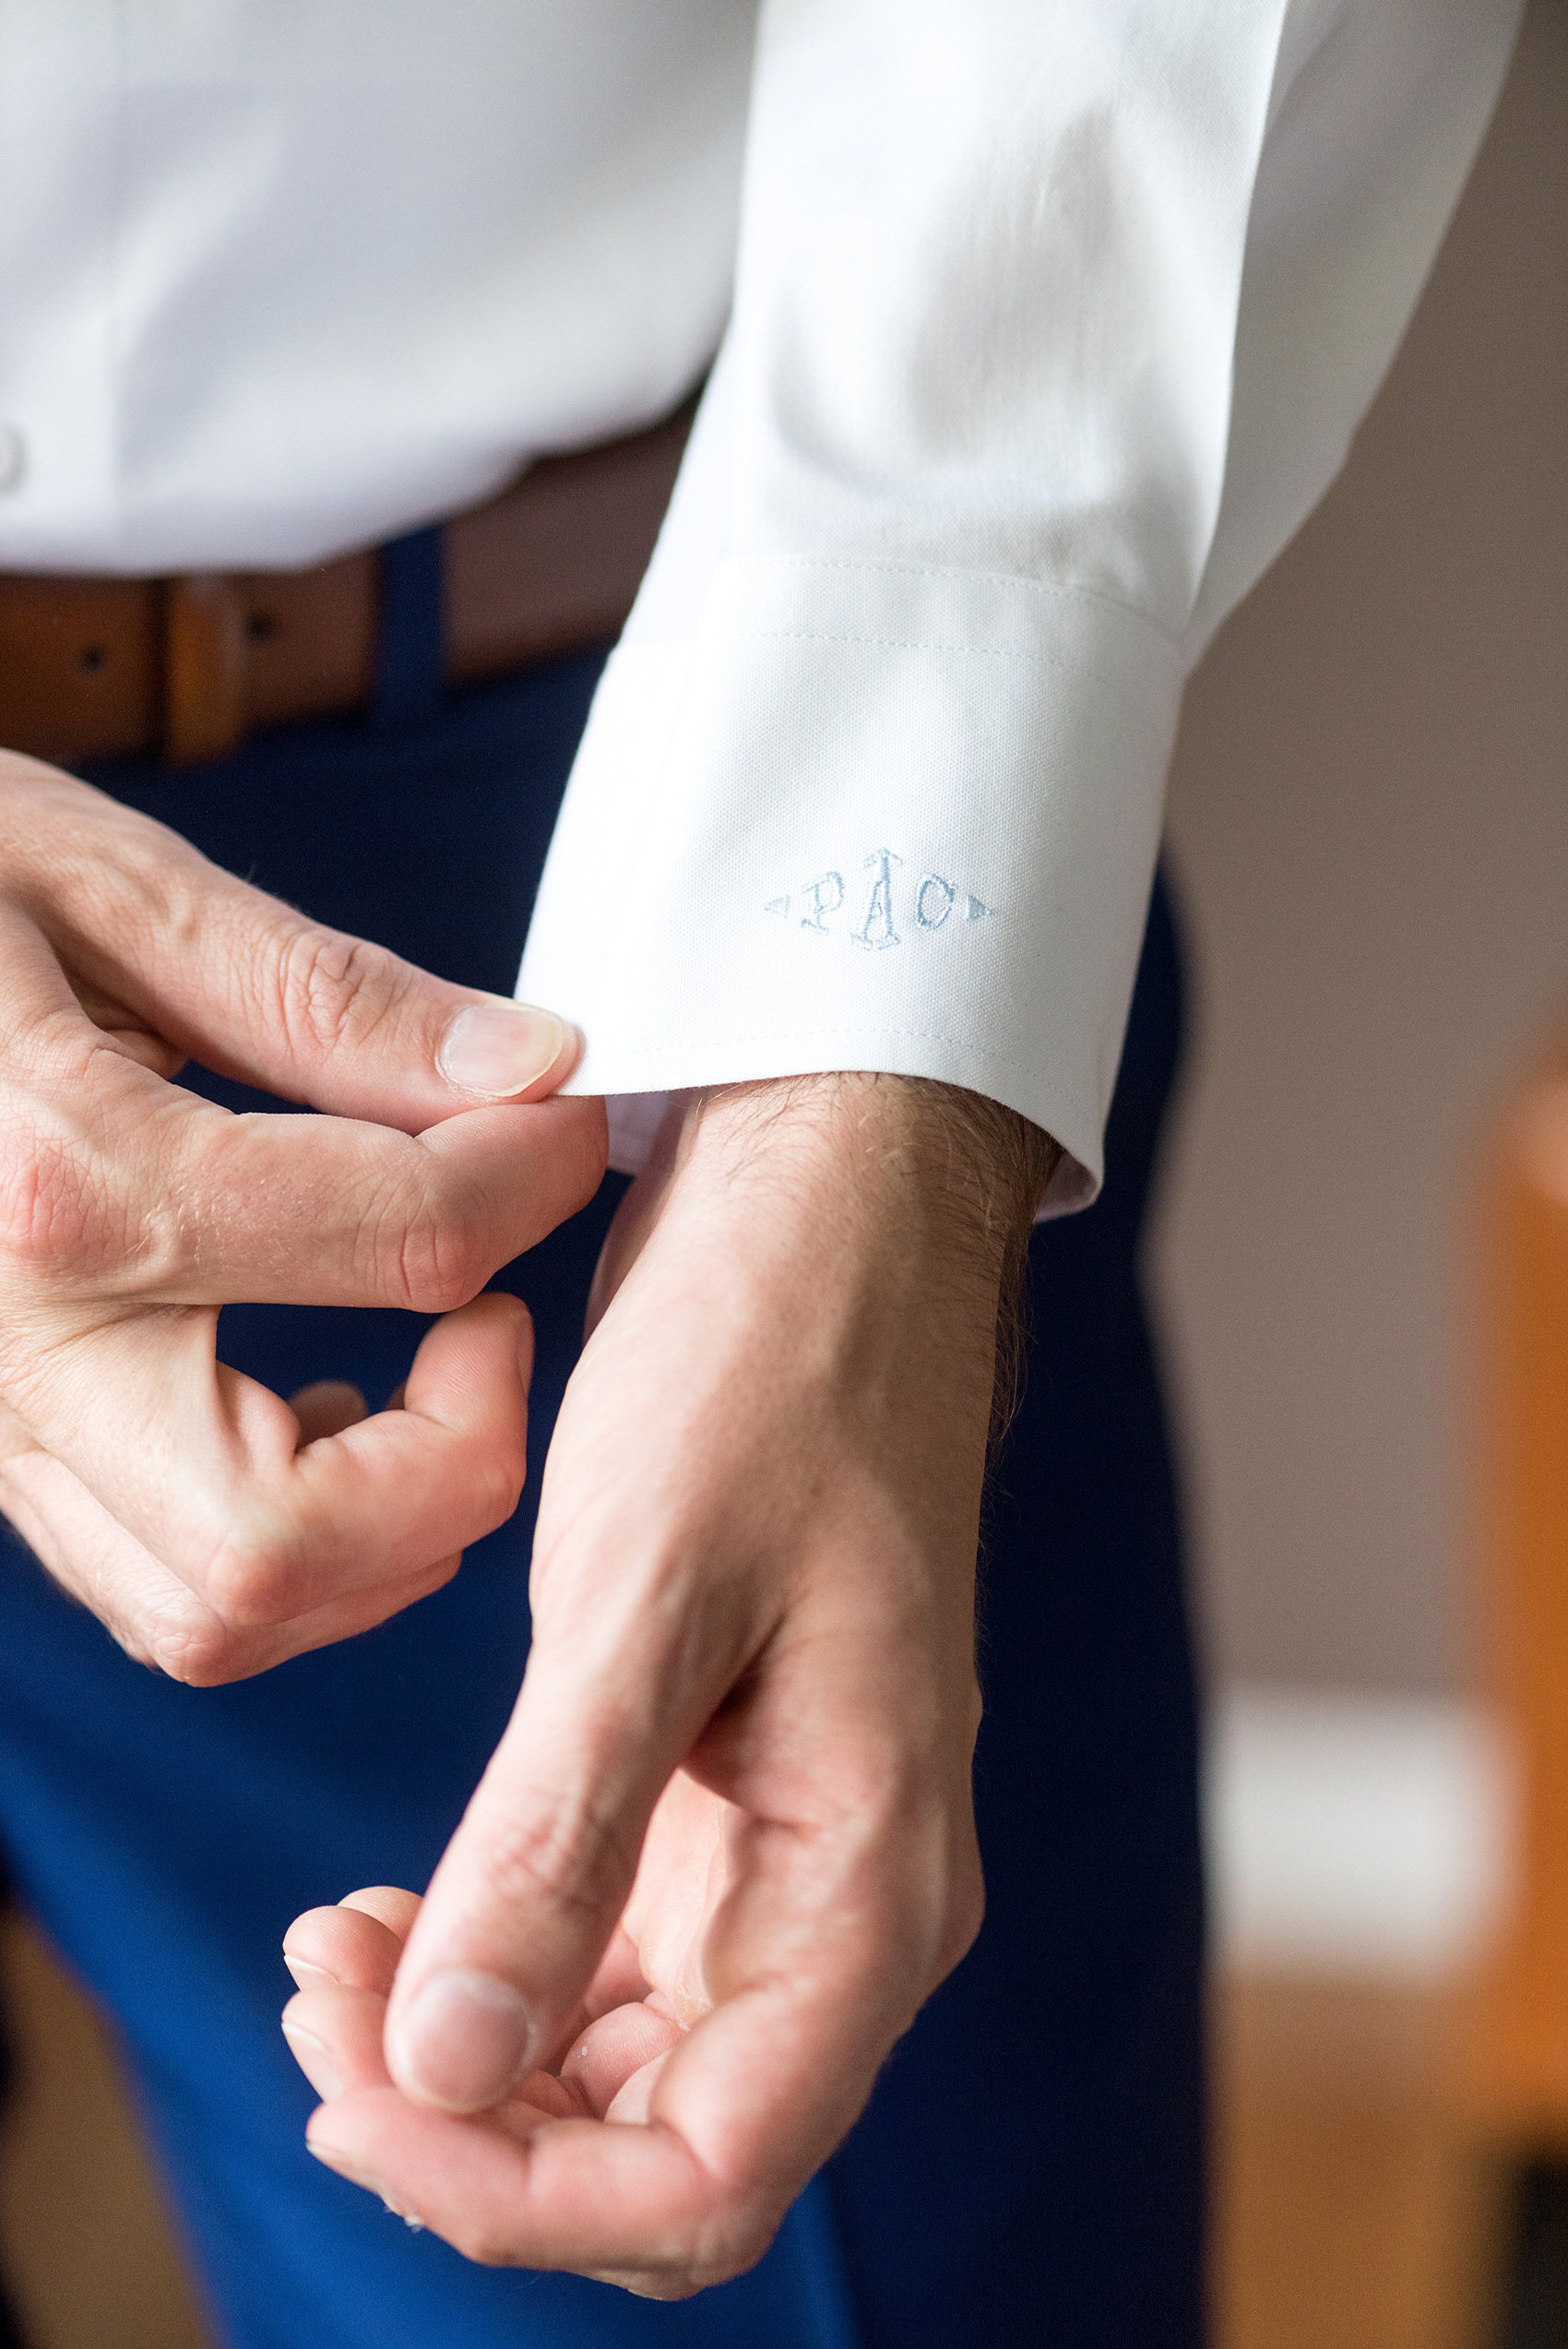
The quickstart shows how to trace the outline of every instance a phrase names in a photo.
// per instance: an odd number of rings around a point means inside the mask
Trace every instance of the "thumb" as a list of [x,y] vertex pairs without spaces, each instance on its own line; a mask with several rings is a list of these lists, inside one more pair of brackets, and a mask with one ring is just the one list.
[[121,901],[94,941],[74,940],[72,957],[110,997],[118,998],[183,1053],[228,1076],[324,1110],[419,1132],[475,1103],[537,1101],[564,1082],[578,1055],[576,1031],[553,1013],[440,980],[376,945],[319,924],[215,865],[173,835],[146,825],[154,853],[138,832],[119,845],[116,876]]
[[432,1882],[398,1973],[387,2015],[385,2053],[395,2082],[411,2098],[456,2111],[478,2111],[497,2103],[525,2072],[546,2063],[573,2020],[629,1896],[653,1806],[712,1704],[671,1705],[669,1682],[644,1648],[618,1642],[634,1669],[581,1672],[562,1650],[551,1654],[535,1645],[517,1711]]

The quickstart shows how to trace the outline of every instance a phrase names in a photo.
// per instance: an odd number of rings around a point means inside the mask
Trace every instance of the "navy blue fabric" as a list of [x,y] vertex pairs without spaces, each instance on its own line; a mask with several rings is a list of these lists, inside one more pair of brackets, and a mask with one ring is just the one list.
[[371,712],[375,724],[384,728],[407,728],[426,723],[438,714],[445,699],[444,588],[444,531],[434,524],[386,543],[378,554],[379,627]]
[[[240,2349],[555,2348],[936,2349],[972,2340],[992,2349],[1194,2349],[1201,2336],[1200,1893],[1194,1699],[1170,1464],[1136,1275],[1136,1239],[1178,1047],[1180,980],[1168,906],[1157,893],[1111,1128],[1107,1194],[1092,1211],[1037,1235],[1030,1273],[1035,1329],[1027,1396],[988,1506],[978,1792],[991,1906],[980,1942],[897,2050],[863,2119],[754,2274],[674,2308],[637,2302],[606,2285],[477,2269],[308,2160],[302,2133],[313,2100],[276,2028],[290,1986],[278,1942],[294,1913],[367,1881],[424,1883],[506,1718],[527,1652],[526,1568],[540,1461],[576,1348],[593,1261],[622,1183],[500,1278],[530,1303],[538,1333],[529,1491],[513,1523],[473,1550],[452,1586],[374,1632],[234,1687],[194,1692],[134,1666],[17,1546],[0,1553],[0,1841],[21,1894],[117,2021],[223,2334]],[[591,655],[386,714],[274,733],[207,771],[123,762],[95,778],[283,898],[464,982],[509,990],[555,807],[599,669]],[[422,1323],[395,1313],[240,1307],[221,1317],[223,1356],[286,1392],[315,1377],[349,1377],[379,1404],[405,1372]],[[187,1072],[214,1099],[277,1108],[229,1083]]]

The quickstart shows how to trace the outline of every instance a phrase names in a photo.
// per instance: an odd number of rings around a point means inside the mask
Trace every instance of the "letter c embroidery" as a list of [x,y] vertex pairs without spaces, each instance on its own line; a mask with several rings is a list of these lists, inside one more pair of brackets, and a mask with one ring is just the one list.
[[915,899],[915,923],[921,929],[931,931],[939,930],[950,914],[956,900],[956,886],[933,873],[928,873],[920,883]]

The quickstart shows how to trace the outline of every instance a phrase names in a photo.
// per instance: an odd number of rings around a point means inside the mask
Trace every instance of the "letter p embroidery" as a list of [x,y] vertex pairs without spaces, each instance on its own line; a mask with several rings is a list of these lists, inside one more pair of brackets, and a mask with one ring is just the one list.
[[801,916],[801,926],[814,933],[826,934],[826,917],[838,910],[844,902],[845,888],[842,877],[837,871],[830,871],[804,885],[803,894],[810,901],[810,911]]

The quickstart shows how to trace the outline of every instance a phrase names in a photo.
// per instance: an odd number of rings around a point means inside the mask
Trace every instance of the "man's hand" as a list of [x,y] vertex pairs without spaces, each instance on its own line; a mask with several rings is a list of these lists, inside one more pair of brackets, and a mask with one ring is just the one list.
[[313,2151],[479,2260],[577,2270],[667,2297],[731,2276],[759,2257],[797,2191],[850,2126],[890,2047],[977,1932],[983,1902],[968,1782],[979,1709],[973,1658],[973,1581],[1000,1301],[1052,1160],[1044,1136],[975,1097],[903,1079],[843,1077],[736,1088],[673,1111],[661,1159],[632,1188],[607,1247],[591,1337],[567,1393],[547,1465],[533,1564],[534,1644],[517,1712],[423,1902],[384,1887],[297,1921],[285,1947],[301,1988],[284,2025],[324,2104],[309,2128]]
[[[218,870],[169,831],[37,762],[0,754],[0,1505],[47,1564],[134,1654],[189,1681],[227,1680],[370,1626],[448,1580],[462,1547],[510,1515],[522,1485],[531,1330],[520,1304],[478,1294],[490,1274],[591,1196],[603,1167],[603,1118],[598,1103],[539,1102],[570,1069],[576,1041],[560,1020],[436,981],[377,948],[322,928]],[[399,1306],[445,1314],[418,1349],[402,1410],[369,1416],[351,1388],[318,1387],[289,1404],[215,1361],[218,1307],[236,1300]],[[219,1071],[338,1115],[321,1118],[232,1115],[169,1082],[190,1055]]]

